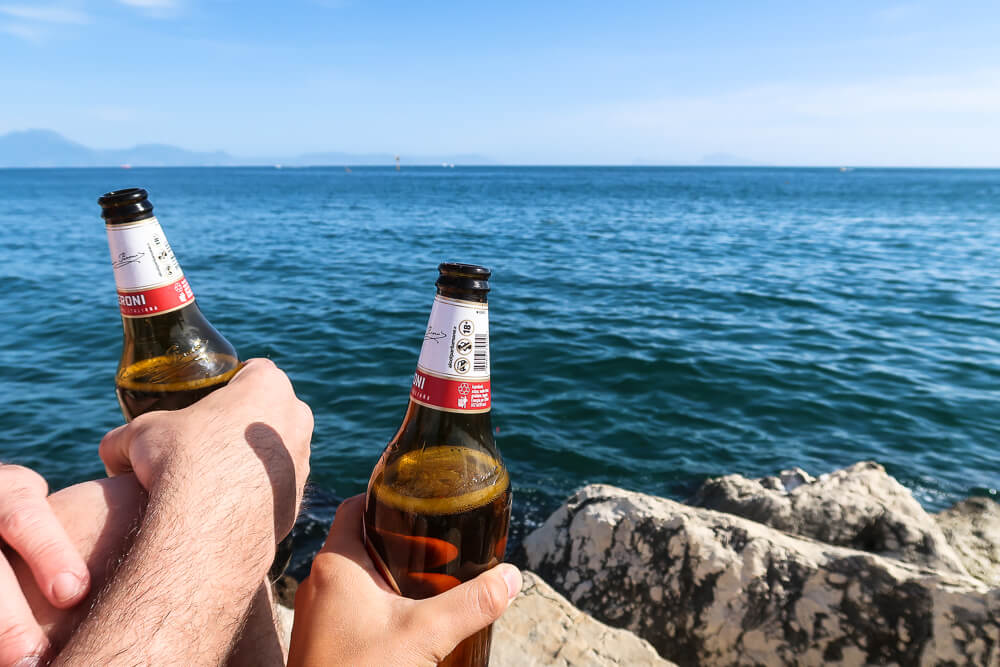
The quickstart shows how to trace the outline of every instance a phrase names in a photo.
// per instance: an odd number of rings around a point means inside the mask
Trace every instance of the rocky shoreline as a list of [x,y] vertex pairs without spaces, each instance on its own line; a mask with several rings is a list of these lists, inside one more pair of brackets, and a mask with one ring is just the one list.
[[987,498],[970,498],[937,515],[927,514],[908,491],[875,463],[865,462],[815,478],[798,469],[754,481],[735,474],[706,481],[687,505],[602,484],[582,487],[525,540],[511,559],[525,570],[525,590],[495,627],[492,666],[535,665],[977,665],[1000,666],[1000,503]]

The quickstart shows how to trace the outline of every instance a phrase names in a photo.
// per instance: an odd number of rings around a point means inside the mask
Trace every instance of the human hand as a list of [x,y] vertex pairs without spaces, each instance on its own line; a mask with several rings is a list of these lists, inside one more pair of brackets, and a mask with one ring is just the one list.
[[403,598],[390,589],[371,561],[361,537],[364,496],[358,495],[345,501],[339,506],[326,543],[313,562],[310,576],[297,589],[295,604],[295,616],[288,665],[292,667],[338,664],[363,665],[435,665],[446,657],[459,642],[490,624],[501,616],[522,586],[520,571],[508,564],[502,564],[448,591],[424,600]]
[[[0,464],[0,539],[21,557],[30,567],[34,580],[47,601],[59,609],[67,609],[83,599],[89,589],[90,577],[87,566],[56,517],[46,499],[48,487],[44,479],[32,470],[20,466]],[[48,648],[46,636],[36,620],[7,558],[0,554],[0,666],[15,665],[23,658],[42,656]]]
[[[100,454],[109,476],[134,471],[139,482],[153,495],[164,486],[207,490],[211,497],[208,502],[238,506],[241,515],[253,519],[273,513],[275,540],[281,540],[292,528],[309,470],[309,446],[313,424],[312,413],[306,404],[297,399],[288,377],[268,359],[252,359],[246,363],[227,385],[185,409],[170,412],[160,411],[147,413],[108,433],[101,442]],[[238,494],[228,504],[222,494]]]

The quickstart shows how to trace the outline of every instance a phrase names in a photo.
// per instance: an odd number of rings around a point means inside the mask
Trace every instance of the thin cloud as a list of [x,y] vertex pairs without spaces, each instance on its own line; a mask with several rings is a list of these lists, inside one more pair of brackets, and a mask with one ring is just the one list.
[[43,36],[41,31],[36,28],[23,24],[5,24],[0,26],[0,31],[30,42],[40,42]]
[[9,5],[0,5],[0,13],[18,19],[46,23],[77,24],[85,24],[89,22],[89,16],[79,11],[63,7],[53,6]]

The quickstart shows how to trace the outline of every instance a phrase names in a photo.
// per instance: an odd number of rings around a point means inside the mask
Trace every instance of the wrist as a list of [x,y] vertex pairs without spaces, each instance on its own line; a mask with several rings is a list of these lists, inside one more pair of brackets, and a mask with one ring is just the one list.
[[150,505],[179,525],[180,533],[197,546],[199,553],[212,552],[217,563],[224,561],[231,563],[249,581],[259,581],[265,574],[273,558],[276,541],[273,516],[274,512],[269,485],[248,475],[241,475],[237,469],[231,469],[232,475],[218,476],[203,474],[208,471],[179,467],[168,467],[155,477],[149,492]]

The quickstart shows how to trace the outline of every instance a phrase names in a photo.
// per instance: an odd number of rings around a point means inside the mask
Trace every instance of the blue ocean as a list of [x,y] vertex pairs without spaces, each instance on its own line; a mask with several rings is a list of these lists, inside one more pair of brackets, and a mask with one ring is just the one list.
[[441,261],[481,262],[494,270],[490,297],[494,426],[514,483],[515,542],[582,484],[598,481],[683,500],[707,477],[731,473],[759,476],[797,465],[816,475],[865,459],[878,460],[931,511],[972,494],[997,496],[1000,463],[1000,171],[758,168],[333,168],[177,168],[0,170],[0,459],[34,466],[57,488],[104,474],[96,449],[102,434],[123,422],[112,386],[122,336],[107,243],[96,199],[107,190],[144,186],[203,311],[245,357],[268,356],[285,369],[315,414],[312,468],[315,497],[300,531],[315,540],[338,499],[363,491],[373,464],[403,416]]

